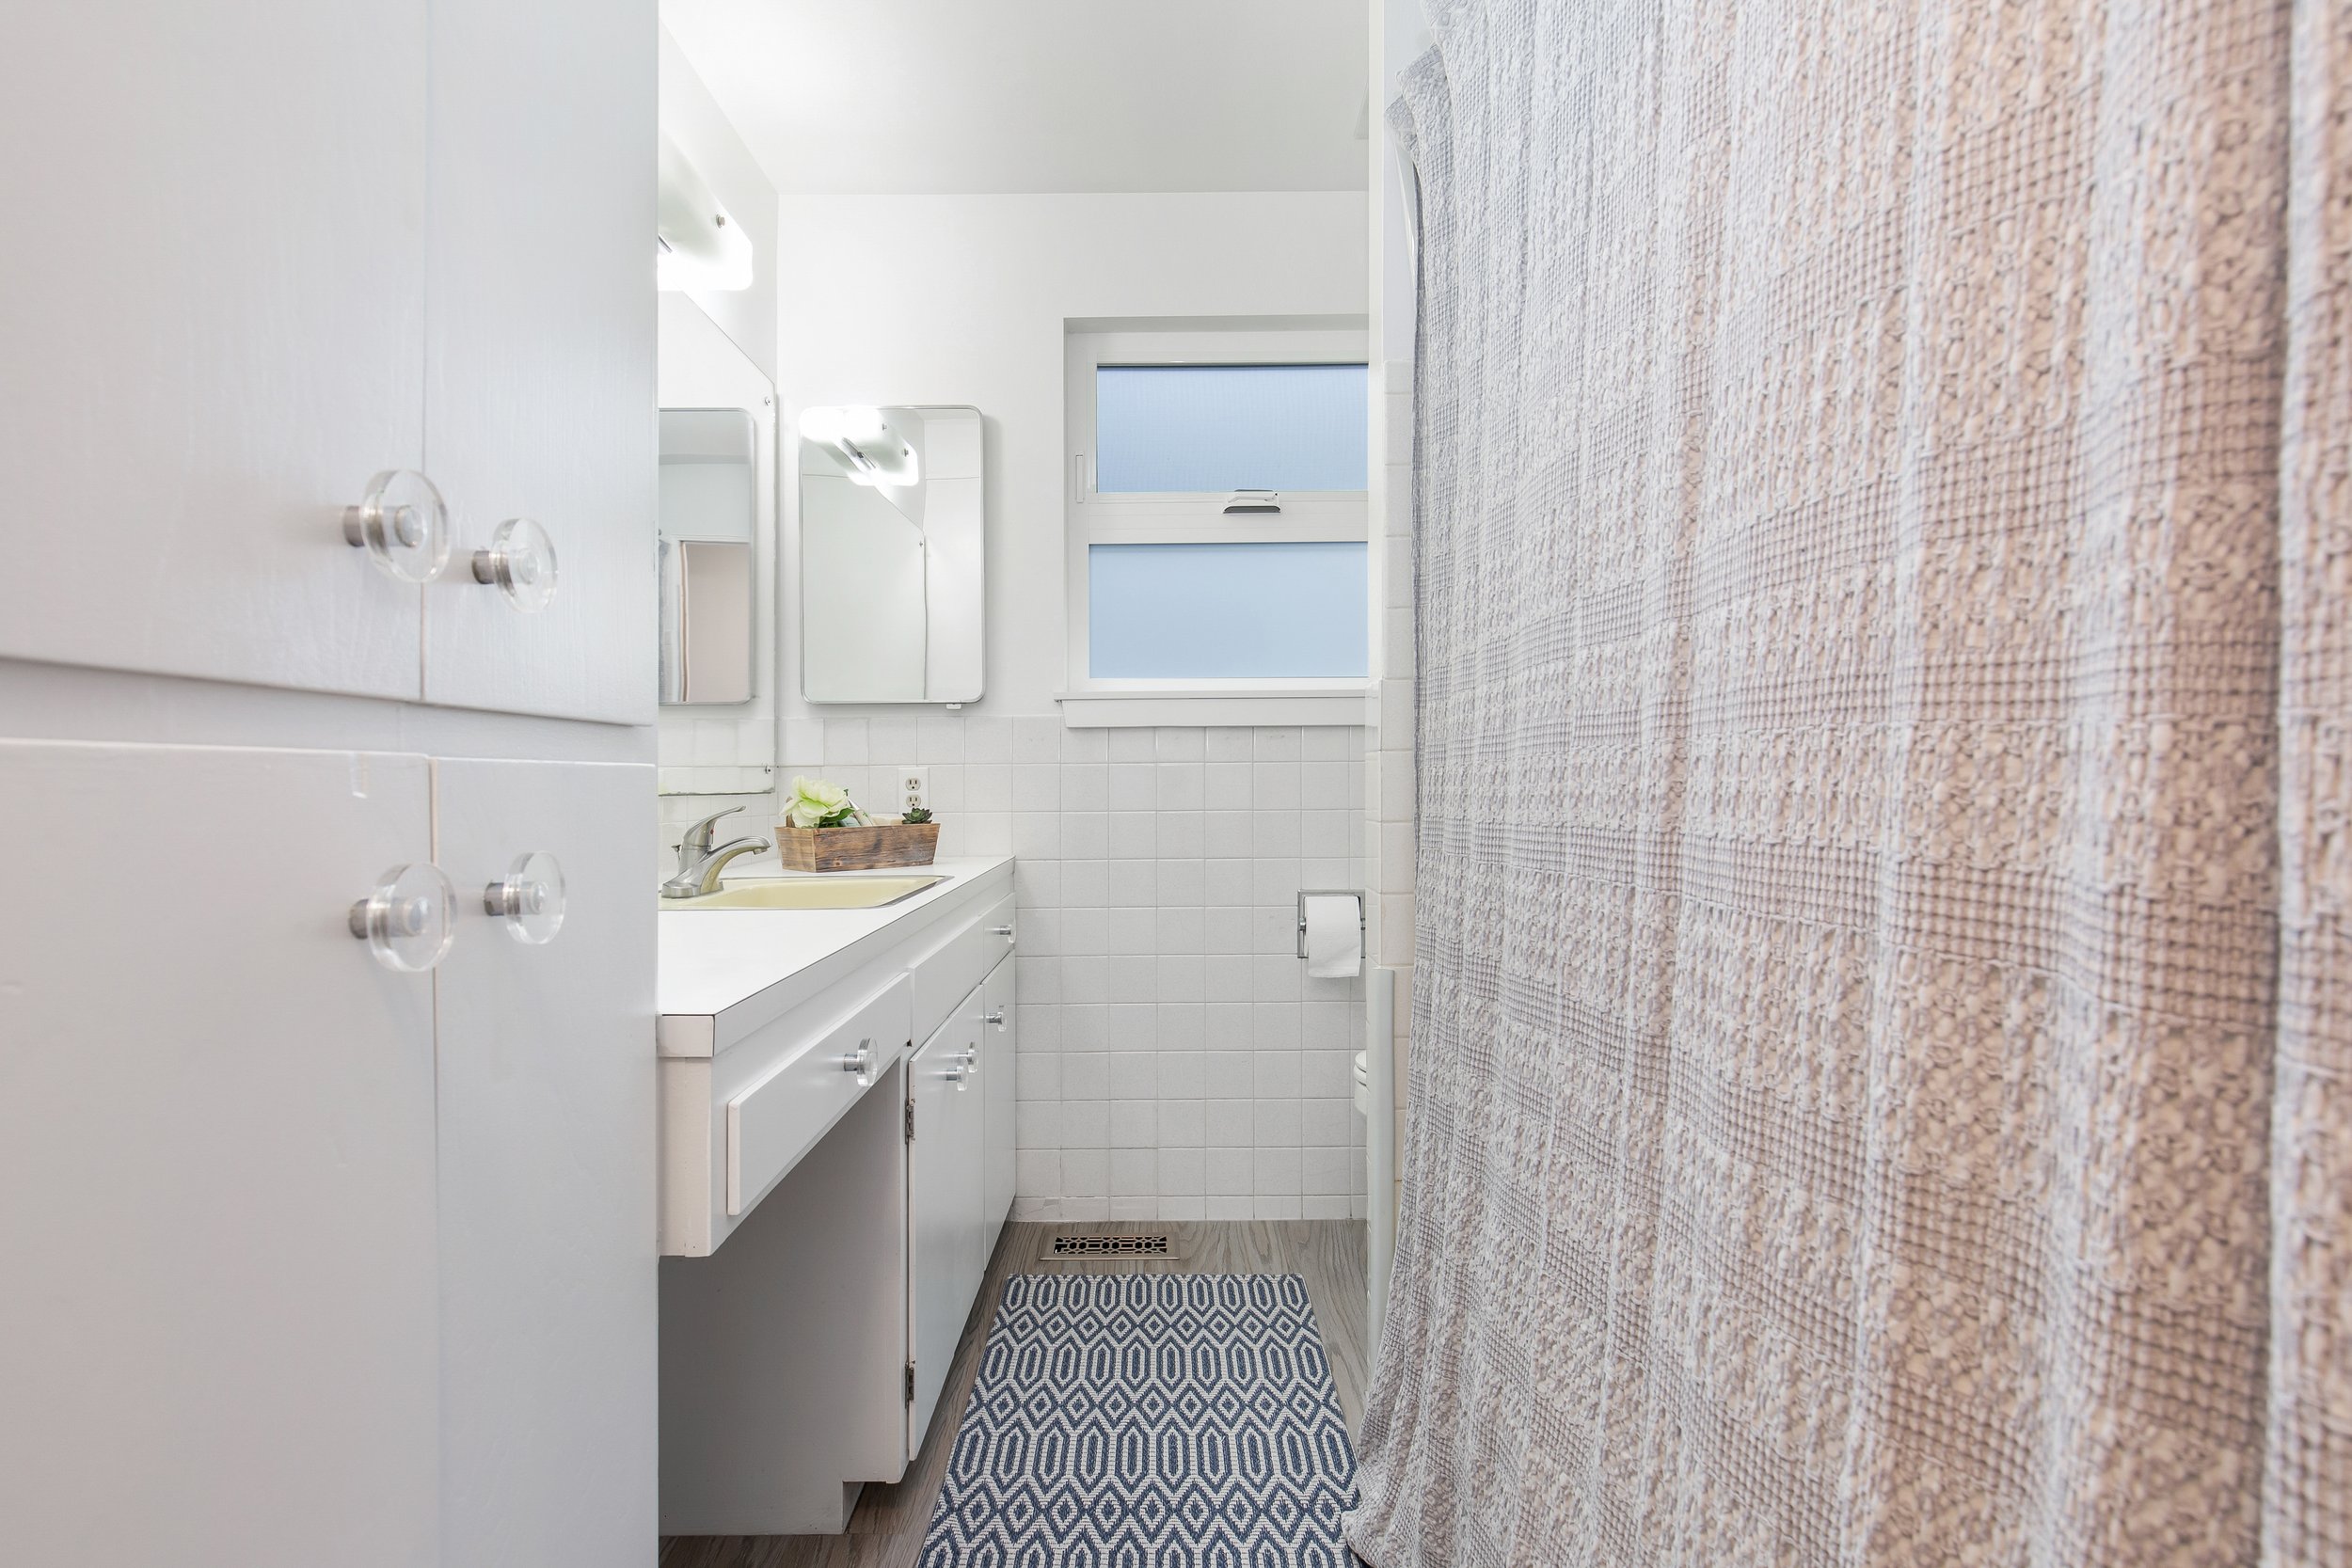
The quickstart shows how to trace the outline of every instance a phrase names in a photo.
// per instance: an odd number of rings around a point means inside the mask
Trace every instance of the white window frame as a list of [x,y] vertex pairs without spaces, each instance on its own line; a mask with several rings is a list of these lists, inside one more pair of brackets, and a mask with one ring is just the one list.
[[1365,722],[1369,678],[1097,679],[1090,673],[1089,548],[1097,544],[1346,542],[1370,545],[1368,492],[1281,492],[1279,515],[1227,515],[1232,493],[1105,494],[1096,489],[1095,392],[1098,367],[1129,365],[1367,364],[1368,333],[1350,329],[1267,327],[1244,329],[1073,331],[1067,335],[1065,480],[1068,689],[1059,695],[1065,723],[1075,728],[1162,724],[1359,724]]

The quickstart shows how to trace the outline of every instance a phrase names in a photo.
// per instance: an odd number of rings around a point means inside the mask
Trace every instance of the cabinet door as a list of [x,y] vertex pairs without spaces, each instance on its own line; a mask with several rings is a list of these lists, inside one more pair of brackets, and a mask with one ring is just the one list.
[[[469,0],[435,8],[432,45],[432,203],[425,440],[428,468],[450,500],[457,544],[447,574],[426,593],[425,698],[440,705],[647,724],[655,713],[655,19],[652,0],[575,0],[554,11],[539,0]],[[553,600],[530,613],[473,578],[471,560],[503,520],[532,518],[547,531],[559,565]]]
[[[437,862],[460,889],[469,914],[437,978],[443,1568],[536,1563],[637,1568],[656,1556],[656,1362],[654,942],[656,871],[647,820],[655,795],[652,769],[644,766],[447,760],[436,762]],[[563,877],[563,923],[543,945],[513,939],[504,919],[485,912],[484,890],[532,851],[553,855]]]
[[1016,1156],[1017,1003],[1014,958],[1008,955],[991,973],[982,986],[981,1061],[984,1068],[980,1080],[983,1101],[983,1268],[995,1244],[1014,1198]]
[[910,1068],[909,1090],[914,1133],[908,1147],[910,1357],[914,1364],[914,1399],[910,1406],[907,1453],[912,1460],[929,1428],[977,1284],[973,1263],[982,1223],[979,1161],[980,1090],[966,1065],[966,1053],[977,1048],[977,988],[917,1052]]
[[[0,742],[0,846],[18,895],[0,901],[0,1561],[90,1561],[137,1568],[430,1564],[436,1554],[437,1318],[431,974],[389,973],[347,931],[348,908],[388,866],[429,856],[428,769],[422,757],[249,750]],[[139,835],[135,870],[103,865],[87,828],[162,817],[180,829]]]
[[0,254],[0,363],[8,369],[0,447],[10,562],[0,578],[0,656],[410,699],[419,694],[419,591],[379,573],[341,537],[341,516],[378,469],[418,467],[422,457],[426,7],[423,0],[254,0],[232,6],[82,0],[0,8],[0,200],[12,239]]

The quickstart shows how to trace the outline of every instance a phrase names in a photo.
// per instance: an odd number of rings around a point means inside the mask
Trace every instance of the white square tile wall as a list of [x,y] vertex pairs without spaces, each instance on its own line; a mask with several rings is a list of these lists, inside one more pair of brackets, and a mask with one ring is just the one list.
[[828,720],[820,765],[825,777],[879,799],[908,762],[927,768],[946,855],[1011,853],[1019,857],[1018,1215],[1050,1219],[1341,1218],[1363,1213],[1362,1123],[1350,1105],[1351,1060],[1361,1035],[1361,981],[1309,981],[1295,953],[1295,894],[1302,887],[1362,887],[1363,731],[1354,728],[1066,730],[1057,718],[994,718]]
[[[1365,888],[1365,731],[1353,727],[1065,729],[1058,718],[904,717],[787,721],[777,777],[821,776],[886,811],[905,766],[926,769],[945,856],[1015,854],[1020,918],[1016,1217],[1032,1219],[1347,1218],[1364,1214],[1363,1123],[1352,1109],[1352,1058],[1363,1042],[1362,981],[1308,980],[1295,952],[1295,896],[1300,888]],[[770,831],[773,796],[663,800],[664,866],[685,823],[739,800],[752,808],[725,824],[726,837]],[[766,856],[736,863],[752,875],[774,865]]]

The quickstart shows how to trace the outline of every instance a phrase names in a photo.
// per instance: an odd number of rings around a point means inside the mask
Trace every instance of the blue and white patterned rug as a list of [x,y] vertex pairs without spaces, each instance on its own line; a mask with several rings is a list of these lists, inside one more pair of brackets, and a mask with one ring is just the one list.
[[921,1568],[1345,1568],[1355,1560],[1342,1543],[1340,1514],[1356,1500],[1356,1462],[1303,1279],[1297,1275],[1017,1275],[1008,1280],[920,1557]]

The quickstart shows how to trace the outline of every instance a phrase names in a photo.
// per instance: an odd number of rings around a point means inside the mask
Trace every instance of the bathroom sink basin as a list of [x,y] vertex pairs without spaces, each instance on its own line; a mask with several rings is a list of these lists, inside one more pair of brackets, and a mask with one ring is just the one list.
[[723,886],[719,892],[690,899],[663,899],[660,907],[666,911],[712,910],[844,910],[878,908],[899,901],[946,879],[942,874],[900,876],[797,878],[739,880]]

